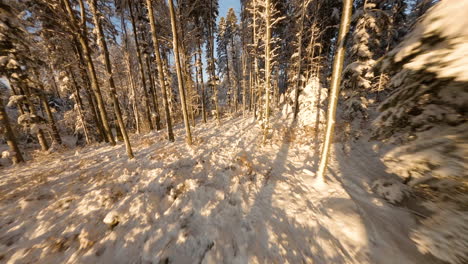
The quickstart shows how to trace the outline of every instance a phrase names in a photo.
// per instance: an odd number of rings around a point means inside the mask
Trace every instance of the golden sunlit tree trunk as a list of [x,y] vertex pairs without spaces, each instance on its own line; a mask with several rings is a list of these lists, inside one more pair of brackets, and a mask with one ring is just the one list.
[[116,94],[116,89],[112,73],[112,68],[106,43],[100,19],[100,15],[97,9],[97,0],[90,0],[89,4],[91,9],[98,39],[98,43],[100,47],[103,57],[102,57],[105,67],[107,75],[107,79],[109,83],[110,91],[110,95],[113,102],[115,114],[123,137],[127,153],[130,159],[134,158],[133,152],[130,143],[128,136],[122,116],[121,110],[119,104]]
[[323,143],[322,152],[317,174],[317,177],[325,182],[325,175],[329,156],[330,148],[332,142],[335,122],[336,111],[338,100],[340,84],[345,52],[345,40],[350,26],[353,0],[343,0],[343,8],[339,31],[335,56],[333,64],[333,70],[331,78],[330,89],[329,102],[327,114],[327,125]]
[[156,26],[153,13],[152,0],[146,0],[148,11],[148,15],[150,23],[152,34],[153,46],[155,53],[155,58],[158,69],[158,75],[160,84],[162,91],[164,107],[166,121],[168,137],[168,141],[174,141],[174,136],[172,126],[172,122],[169,107],[168,97],[167,93],[167,89],[164,74],[164,68],[159,47],[159,43],[157,35]]
[[176,68],[177,76],[178,80],[178,84],[180,96],[184,122],[186,133],[186,141],[188,145],[192,145],[192,139],[191,134],[188,114],[185,93],[183,85],[183,79],[181,65],[180,60],[179,47],[177,29],[175,13],[173,4],[173,0],[169,0],[169,8],[171,21],[173,40],[173,46]]

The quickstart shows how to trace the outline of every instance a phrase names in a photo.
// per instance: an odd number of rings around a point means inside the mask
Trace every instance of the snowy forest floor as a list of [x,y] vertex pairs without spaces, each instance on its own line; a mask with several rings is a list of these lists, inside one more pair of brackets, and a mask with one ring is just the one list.
[[282,133],[276,133],[267,145],[261,145],[261,131],[251,118],[236,117],[224,120],[220,127],[212,121],[207,124],[198,124],[194,130],[195,144],[191,149],[183,141],[183,127],[176,128],[176,143],[168,143],[164,138],[165,130],[131,137],[136,159],[128,161],[123,144],[113,147],[102,144],[46,155],[24,165],[0,169],[0,262],[11,263],[437,263],[432,257],[420,255],[408,234],[417,222],[405,208],[392,205],[377,197],[370,188],[374,180],[389,177],[377,154],[372,151],[371,144],[364,138],[352,144],[350,153],[344,154],[339,143],[334,145],[327,185],[319,187],[314,179],[318,152],[313,145],[296,142],[291,135],[292,130],[277,120],[276,126],[284,129]]

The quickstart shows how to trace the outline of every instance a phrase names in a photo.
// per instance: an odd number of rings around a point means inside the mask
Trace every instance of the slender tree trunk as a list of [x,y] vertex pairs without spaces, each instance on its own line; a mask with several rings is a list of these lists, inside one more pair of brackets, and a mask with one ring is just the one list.
[[349,30],[352,12],[352,8],[353,0],[343,0],[343,6],[339,32],[338,36],[337,45],[333,66],[333,70],[331,78],[331,85],[330,89],[327,124],[326,133],[324,139],[321,157],[317,174],[317,176],[325,182],[325,176],[329,154],[331,144],[333,139],[336,111],[338,100],[340,84],[345,52],[345,42],[346,36]]
[[11,156],[12,156],[12,160],[13,164],[17,164],[23,162],[24,162],[24,160],[19,148],[18,147],[16,139],[15,134],[11,128],[9,119],[4,107],[3,102],[3,101],[0,97],[0,123],[1,123],[5,130],[5,135],[7,143],[9,147]]
[[[22,108],[25,107],[23,103],[18,103],[17,108],[21,115],[23,115],[25,112],[26,111]],[[14,95],[20,95],[20,93],[18,93],[14,87],[14,86],[9,80],[10,87]]]
[[246,92],[247,92],[247,69],[247,55],[245,52],[245,45],[244,47],[244,51],[242,55],[242,90],[243,88],[242,94],[243,112],[243,114],[244,118],[247,110],[247,106],[246,102],[247,98]]
[[96,95],[91,91],[90,85],[90,81],[87,73],[85,68],[83,68],[86,64],[81,50],[79,42],[74,37],[75,52],[78,56],[80,63],[78,67],[82,79],[85,85],[86,94],[87,96],[88,102],[90,106],[93,120],[96,125],[98,129],[99,135],[98,141],[104,141],[108,142],[108,140],[101,121],[99,113],[99,109],[96,107],[95,100],[94,96]]
[[257,29],[256,25],[257,9],[257,0],[253,0],[254,9],[253,28],[253,32],[254,54],[254,83],[253,81],[254,87],[253,86],[254,94],[253,99],[254,109],[254,118],[257,119],[257,99],[259,102],[261,97],[260,93],[259,80],[258,53],[257,55],[258,48],[258,44]]
[[52,134],[52,139],[58,144],[62,144],[62,141],[52,113],[46,97],[42,92],[46,91],[45,90],[43,86],[40,82],[39,74],[37,70],[33,67],[33,72],[37,82],[41,89],[41,93],[39,94],[38,95],[39,99],[42,104],[42,106],[45,111]]
[[40,101],[42,102],[43,107],[45,110],[52,133],[53,140],[57,143],[62,145],[62,141],[60,137],[59,132],[56,125],[53,115],[50,109],[49,105],[45,96],[41,94],[39,97],[40,97]]
[[136,89],[135,80],[134,80],[132,71],[130,55],[129,54],[128,36],[123,12],[122,11],[121,20],[121,26],[123,30],[123,35],[125,47],[125,51],[126,65],[128,73],[128,81],[130,85],[130,94],[131,94],[130,98],[132,110],[134,115],[136,132],[139,134],[141,133],[141,127],[138,109],[136,102]]
[[167,93],[167,89],[164,74],[164,69],[160,51],[159,48],[159,42],[157,36],[156,26],[154,18],[152,2],[151,0],[146,0],[148,11],[148,16],[150,21],[150,25],[152,34],[153,46],[155,52],[155,56],[156,64],[158,68],[158,73],[160,85],[162,91],[164,108],[168,135],[168,140],[172,142],[174,141],[174,136],[172,126],[172,122],[169,107],[168,97]]
[[97,0],[90,0],[90,5],[93,15],[94,23],[96,28],[99,46],[104,56],[103,61],[108,75],[108,79],[110,90],[110,95],[113,102],[115,114],[124,140],[127,153],[130,159],[134,158],[133,152],[130,143],[122,116],[118,100],[116,94],[116,90],[112,73],[112,67],[110,61],[108,50],[101,24],[100,19],[97,8]]
[[190,56],[188,55],[186,47],[184,43],[184,29],[183,25],[184,25],[183,17],[177,11],[177,17],[179,17],[180,25],[181,25],[179,29],[180,33],[179,36],[181,36],[181,41],[179,42],[180,46],[180,54],[182,55],[181,64],[185,84],[184,87],[186,88],[187,108],[189,114],[189,118],[191,119],[193,127],[195,124],[195,120],[193,102],[193,83],[190,62]]
[[[43,129],[38,129],[37,134],[38,141],[41,147],[42,152],[43,151],[47,151],[49,148],[49,146],[47,142],[44,134],[42,130]],[[28,99],[31,98],[32,98],[32,96],[28,88],[26,87],[25,86],[25,91],[23,91],[23,93],[26,97],[26,103],[29,109],[29,113],[32,115],[36,115],[36,110],[34,106],[30,100]]]
[[298,40],[298,54],[297,58],[298,60],[298,64],[296,78],[295,96],[294,107],[294,112],[293,119],[296,120],[299,112],[299,97],[301,77],[302,59],[301,55],[302,53],[302,40],[304,24],[305,16],[306,2],[303,2],[302,9],[300,25],[301,25],[300,28]]
[[270,44],[271,40],[271,7],[270,0],[266,0],[266,11],[265,16],[266,24],[265,47],[265,98],[265,117],[264,128],[263,141],[265,144],[268,134],[269,127],[270,109],[270,101],[271,79],[270,81],[271,75],[271,71],[270,66],[271,60],[270,56],[271,56]]
[[[227,65],[226,63],[227,70],[226,75],[227,73],[227,82],[229,94],[228,99],[229,104],[230,108],[231,113],[232,111],[232,103],[233,99],[232,98],[234,93],[232,92],[233,90],[232,84],[230,76],[229,58],[229,56],[227,56]],[[226,52],[228,50],[228,46],[226,43],[225,48]]]
[[182,70],[181,71],[180,59],[178,37],[177,30],[175,13],[173,4],[173,0],[169,0],[169,8],[171,20],[172,29],[173,37],[173,43],[174,55],[175,59],[178,82],[180,96],[183,115],[184,123],[186,131],[186,141],[188,145],[192,145],[192,140],[189,121],[186,102],[185,93],[183,85]]
[[[218,102],[218,88],[216,82],[217,82],[216,77],[215,67],[214,48],[214,30],[211,21],[213,21],[212,12],[209,12],[210,16],[210,24],[208,28],[209,32],[209,37],[210,53],[209,51],[210,59],[210,72],[211,76],[210,76],[212,88],[213,90],[213,100],[215,107],[216,116],[218,124],[219,125],[221,121],[220,118],[220,114]],[[210,10],[214,9],[213,8],[213,0],[210,0]]]
[[201,102],[202,110],[203,122],[206,123],[207,121],[206,107],[205,96],[205,89],[203,73],[203,63],[201,57],[202,57],[201,42],[202,41],[198,40],[198,54],[199,52],[198,61],[198,74],[200,79],[201,87]]
[[128,1],[128,5],[130,12],[131,21],[133,33],[134,40],[136,48],[137,53],[137,57],[142,83],[142,87],[144,92],[145,100],[145,110],[147,119],[149,123],[150,130],[153,130],[154,128],[151,117],[150,108],[150,102],[146,86],[146,77],[144,72],[144,68],[143,61],[141,54],[140,46],[137,34],[135,18],[133,13],[132,2],[133,1]]
[[250,93],[249,100],[249,111],[250,113],[253,109],[254,93],[254,86],[253,67],[253,63],[251,60],[249,63],[249,95]]
[[151,66],[150,62],[149,57],[145,55],[146,67],[147,65],[148,72],[148,76],[150,84],[150,92],[153,103],[153,104],[154,109],[156,117],[155,115],[156,130],[158,131],[161,129],[161,125],[159,107],[157,95],[155,87],[155,84],[152,75]]
[[79,114],[81,123],[83,127],[83,131],[85,135],[86,143],[90,145],[91,142],[88,129],[86,125],[86,122],[85,117],[83,113],[84,112],[83,107],[83,103],[80,94],[79,87],[74,76],[73,72],[69,67],[68,72],[68,74],[71,78],[75,89],[75,94],[78,113]]
[[69,0],[64,0],[65,6],[68,14],[71,20],[73,25],[78,32],[78,39],[81,46],[84,57],[85,58],[91,83],[92,89],[94,91],[103,127],[107,139],[111,145],[115,145],[115,141],[112,134],[109,124],[104,102],[99,85],[96,74],[94,65],[92,60],[91,53],[88,43],[87,36],[86,23],[83,0],[79,0],[80,7],[82,20],[81,23],[81,29],[80,29],[76,20],[74,12],[70,4]]

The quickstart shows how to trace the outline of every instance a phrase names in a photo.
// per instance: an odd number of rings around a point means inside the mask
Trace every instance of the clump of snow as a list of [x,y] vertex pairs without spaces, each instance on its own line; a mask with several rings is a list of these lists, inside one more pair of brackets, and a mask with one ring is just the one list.
[[13,95],[11,96],[10,96],[7,106],[10,107],[12,107],[18,105],[18,103],[20,103],[26,99],[26,96],[24,95]]
[[391,179],[379,179],[373,183],[372,188],[374,192],[392,204],[396,204],[402,202],[404,198],[409,195],[409,187],[405,185],[398,181]]
[[103,220],[103,222],[111,228],[114,228],[117,224],[118,226],[119,220],[119,215],[116,211],[112,211],[108,213]]
[[1,155],[1,158],[6,159],[8,159],[11,155],[10,156],[10,151],[3,151]]

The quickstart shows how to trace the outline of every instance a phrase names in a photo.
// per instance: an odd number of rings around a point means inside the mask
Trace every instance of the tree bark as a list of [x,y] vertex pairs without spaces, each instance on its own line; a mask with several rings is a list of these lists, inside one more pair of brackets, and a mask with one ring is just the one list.
[[306,2],[304,2],[302,6],[302,11],[301,15],[300,28],[298,40],[298,54],[297,58],[298,60],[298,64],[296,78],[295,97],[294,108],[294,112],[293,119],[296,120],[299,112],[299,101],[300,83],[302,60],[301,56],[302,52],[302,38],[304,25]]
[[178,40],[176,20],[174,8],[172,0],[169,0],[169,7],[173,37],[173,45],[175,61],[178,80],[178,84],[180,96],[183,115],[184,122],[186,133],[186,141],[188,145],[192,145],[192,140],[189,121],[186,102],[185,93],[183,85],[182,71],[180,63],[179,45]]
[[201,87],[201,102],[202,110],[203,122],[206,123],[207,121],[206,116],[207,118],[206,110],[205,93],[205,89],[203,73],[203,63],[201,57],[202,57],[201,42],[202,41],[198,40],[198,55],[199,53],[198,60],[198,74],[200,79]]
[[[209,32],[209,37],[210,53],[209,51],[210,59],[210,63],[209,61],[210,67],[210,83],[212,87],[213,93],[213,100],[215,107],[216,118],[219,126],[220,122],[220,114],[218,102],[218,90],[216,82],[217,82],[216,77],[215,67],[214,48],[214,31],[213,27],[211,23],[213,21],[212,12],[210,12],[210,24],[208,28]],[[214,9],[213,8],[213,0],[210,0],[210,10]]]
[[130,85],[131,102],[132,110],[134,115],[136,132],[139,134],[141,133],[141,127],[138,109],[136,102],[136,87],[131,68],[131,61],[129,53],[128,36],[123,12],[122,11],[121,20],[121,26],[123,30],[123,35],[125,46],[125,53],[126,63],[128,74],[128,81]]
[[4,107],[3,102],[3,101],[0,97],[0,122],[4,128],[5,130],[5,134],[6,140],[10,150],[12,156],[12,160],[13,164],[17,164],[23,162],[24,162],[23,156],[22,155],[18,147],[17,142],[15,136],[15,134],[11,128],[9,119]]
[[124,141],[127,153],[130,159],[134,158],[133,152],[130,143],[122,116],[118,100],[116,94],[116,90],[112,73],[112,67],[110,61],[109,54],[107,46],[101,24],[100,19],[97,8],[97,4],[96,0],[90,0],[90,7],[92,11],[93,15],[94,23],[97,30],[98,43],[103,54],[103,63],[106,69],[110,90],[110,95],[113,102],[114,109],[115,113]]
[[327,116],[328,116],[327,121],[326,133],[324,139],[321,157],[317,174],[317,177],[325,182],[325,176],[329,155],[330,147],[333,139],[336,111],[338,100],[340,84],[345,52],[345,42],[346,36],[349,30],[352,12],[352,8],[353,0],[343,0],[343,6],[339,32],[338,36],[337,45],[333,66],[333,70],[331,78],[331,83]]
[[86,94],[87,96],[88,102],[90,106],[93,120],[96,125],[98,129],[99,135],[98,141],[104,141],[108,142],[102,123],[101,118],[100,120],[99,110],[96,106],[95,101],[96,101],[94,97],[95,95],[90,87],[90,83],[89,76],[84,68],[86,64],[81,50],[79,42],[74,37],[75,49],[75,53],[79,56],[80,65],[78,65],[81,77],[85,85]]
[[85,117],[83,113],[84,112],[83,107],[83,103],[80,94],[79,87],[77,83],[72,70],[68,68],[68,74],[71,78],[72,79],[75,90],[75,96],[78,112],[83,128],[84,133],[85,135],[86,143],[90,145],[91,142],[88,129],[87,129]]
[[66,10],[71,20],[72,25],[78,33],[78,40],[80,44],[88,70],[89,77],[91,82],[92,89],[95,94],[96,99],[99,111],[100,117],[104,132],[108,141],[111,145],[115,145],[115,141],[112,134],[109,124],[104,102],[99,85],[96,74],[94,65],[92,60],[91,53],[88,43],[87,34],[85,14],[85,10],[84,5],[82,0],[79,0],[80,7],[81,13],[81,30],[79,26],[78,26],[73,9],[71,7],[69,0],[64,0]]
[[152,34],[153,46],[155,52],[155,56],[156,64],[158,68],[158,73],[160,85],[162,91],[164,108],[168,135],[168,140],[172,142],[174,141],[174,136],[172,126],[172,122],[169,107],[168,97],[167,93],[167,89],[164,74],[164,69],[160,51],[159,48],[159,42],[157,36],[156,26],[153,13],[152,0],[146,0],[148,11],[148,16],[150,21],[150,25]]
[[45,109],[49,124],[50,127],[52,132],[52,136],[54,141],[59,144],[62,144],[62,140],[61,139],[52,113],[46,98],[45,95],[41,94],[42,95],[39,95],[41,101],[44,108]]
[[150,84],[150,92],[153,103],[155,113],[156,117],[155,115],[156,130],[159,131],[161,128],[160,116],[156,90],[155,88],[155,84],[152,75],[151,70],[151,66],[150,62],[149,57],[145,55],[146,67],[147,65],[148,72],[148,76]]
[[[47,151],[49,148],[49,146],[47,142],[43,132],[42,129],[38,129],[37,134],[38,141],[41,147],[42,152],[43,151]],[[25,96],[26,94],[26,103],[29,109],[29,113],[32,115],[36,115],[36,110],[34,106],[30,100],[28,99],[32,97],[30,92],[28,88],[26,86],[23,93]]]
[[132,1],[128,1],[128,5],[130,12],[131,21],[133,33],[134,40],[136,48],[139,67],[142,82],[142,86],[144,93],[146,106],[145,104],[145,110],[147,119],[149,123],[150,130],[153,130],[154,128],[151,117],[150,108],[150,101],[148,95],[148,93],[146,87],[146,79],[144,71],[143,59],[142,58],[141,53],[136,27],[134,13],[133,15]]
[[265,120],[264,124],[263,143],[265,143],[268,135],[269,124],[270,110],[270,98],[271,82],[270,78],[271,78],[270,60],[271,52],[270,48],[271,36],[271,7],[270,0],[266,0],[266,11],[265,16],[266,24],[265,47],[265,98]]

